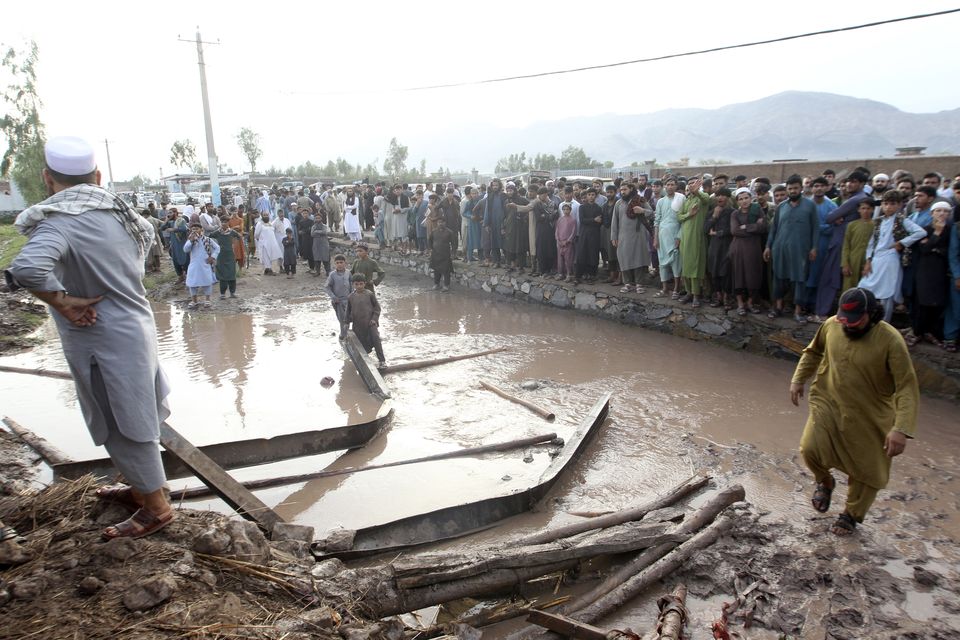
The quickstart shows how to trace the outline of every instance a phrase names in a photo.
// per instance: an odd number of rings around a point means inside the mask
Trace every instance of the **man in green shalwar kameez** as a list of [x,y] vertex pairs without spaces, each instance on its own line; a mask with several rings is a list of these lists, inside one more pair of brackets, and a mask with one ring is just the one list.
[[686,302],[692,301],[693,308],[700,308],[703,282],[705,276],[707,257],[707,236],[704,230],[704,220],[709,213],[709,195],[700,190],[702,179],[698,178],[689,183],[687,196],[677,217],[680,224],[680,242],[679,249],[681,260],[681,271],[688,295],[681,301]]
[[907,438],[912,438],[916,430],[919,395],[917,379],[905,341],[896,329],[882,320],[882,311],[869,289],[853,288],[842,294],[837,315],[825,321],[804,351],[794,373],[790,387],[791,400],[795,406],[803,395],[804,383],[816,374],[810,389],[809,414],[800,443],[801,455],[818,482],[812,500],[814,508],[821,513],[828,511],[835,482],[829,469],[837,469],[849,475],[847,505],[831,529],[836,535],[849,535],[863,519],[879,491],[887,486],[892,458],[903,452]]

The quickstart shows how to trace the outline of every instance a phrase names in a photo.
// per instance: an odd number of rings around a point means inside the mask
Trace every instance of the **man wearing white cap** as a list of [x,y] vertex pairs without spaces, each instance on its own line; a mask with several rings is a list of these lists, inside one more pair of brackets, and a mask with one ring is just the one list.
[[96,492],[100,498],[120,503],[134,512],[130,518],[101,532],[105,539],[146,536],[168,525],[176,517],[165,494],[166,481],[159,451],[159,427],[169,414],[165,399],[170,388],[158,362],[155,321],[142,284],[145,255],[155,240],[154,230],[117,195],[98,186],[101,178],[91,145],[76,137],[59,137],[46,142],[43,176],[50,197],[20,213],[14,224],[30,238],[4,275],[11,289],[25,288],[51,307],[82,412],[95,444],[103,445],[130,486],[105,487]]
[[874,198],[878,200],[881,199],[882,195],[889,187],[889,175],[882,173],[875,174],[872,179],[872,194]]

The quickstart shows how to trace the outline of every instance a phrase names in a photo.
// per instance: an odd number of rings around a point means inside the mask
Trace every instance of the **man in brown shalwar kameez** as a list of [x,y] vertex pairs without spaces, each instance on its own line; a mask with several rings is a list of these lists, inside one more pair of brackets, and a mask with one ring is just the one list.
[[826,320],[805,350],[793,376],[790,388],[791,400],[795,406],[803,395],[804,383],[816,374],[810,389],[809,416],[801,439],[800,450],[817,483],[811,504],[821,513],[828,511],[835,483],[829,469],[838,469],[849,476],[846,506],[830,530],[837,535],[848,536],[863,519],[879,491],[887,486],[892,458],[904,451],[907,438],[912,438],[916,430],[919,395],[917,379],[905,341],[896,329],[882,320],[882,310],[869,290],[855,287],[842,294],[837,315]]

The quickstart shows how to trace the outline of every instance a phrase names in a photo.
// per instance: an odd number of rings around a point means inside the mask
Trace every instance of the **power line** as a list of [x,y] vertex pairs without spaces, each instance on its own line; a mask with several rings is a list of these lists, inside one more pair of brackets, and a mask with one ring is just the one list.
[[960,12],[960,7],[941,11],[914,15],[855,25],[811,32],[764,40],[714,47],[705,49],[618,62],[520,75],[444,84],[429,85],[396,89],[378,89],[367,91],[350,91],[313,94],[309,92],[290,92],[293,93],[308,93],[312,95],[354,95],[364,93],[396,93],[435,90],[506,82],[625,66],[707,54],[723,51],[778,43],[817,36],[853,31],[891,24],[941,16]]

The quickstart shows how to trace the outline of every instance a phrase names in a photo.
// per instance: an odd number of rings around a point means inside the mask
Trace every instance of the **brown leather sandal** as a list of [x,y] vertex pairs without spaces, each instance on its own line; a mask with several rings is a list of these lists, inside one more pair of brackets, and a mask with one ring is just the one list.
[[109,485],[97,489],[95,494],[98,499],[120,505],[128,509],[132,512],[139,510],[142,506],[134,497],[132,487],[125,485]]
[[104,530],[101,535],[103,539],[108,541],[117,538],[126,537],[136,539],[151,535],[168,525],[176,519],[176,513],[172,508],[164,515],[158,516],[141,507],[128,519]]

